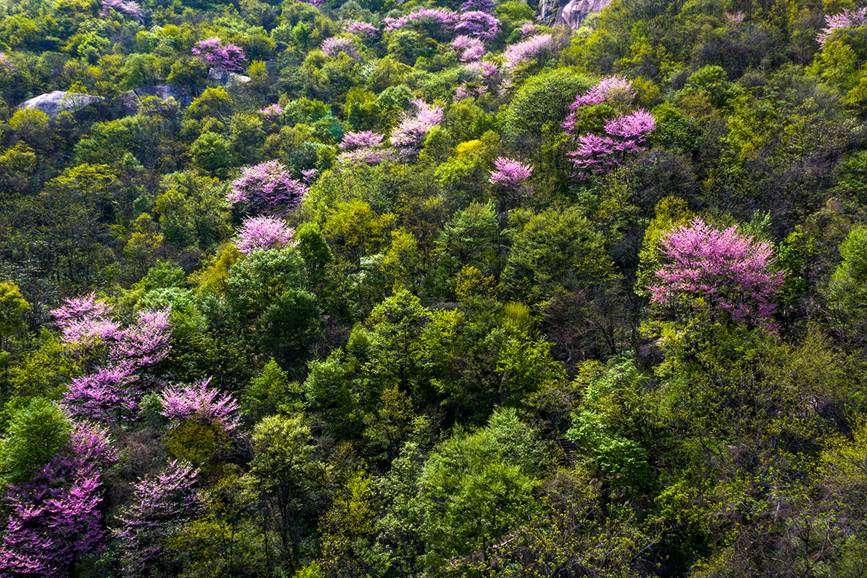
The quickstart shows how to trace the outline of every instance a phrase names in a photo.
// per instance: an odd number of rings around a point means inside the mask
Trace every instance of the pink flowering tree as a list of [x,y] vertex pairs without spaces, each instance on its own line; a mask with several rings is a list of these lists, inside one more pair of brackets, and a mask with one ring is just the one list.
[[483,42],[479,39],[464,35],[459,35],[452,40],[451,45],[458,55],[458,59],[462,62],[474,62],[479,60],[485,55],[485,48]]
[[329,37],[320,44],[320,49],[327,55],[331,57],[337,57],[341,52],[353,58],[358,58],[359,54],[358,48],[353,38],[347,37]]
[[358,132],[348,132],[344,134],[338,148],[344,151],[349,151],[364,148],[370,148],[379,146],[384,141],[384,135],[371,131],[362,131]]
[[147,310],[139,312],[134,323],[124,328],[112,318],[112,311],[108,304],[98,301],[92,293],[83,297],[67,299],[62,306],[52,311],[56,323],[61,330],[64,342],[78,346],[85,340],[98,338],[106,349],[104,363],[91,372],[73,379],[64,395],[63,405],[71,416],[109,423],[120,416],[128,417],[136,413],[143,390],[142,374],[147,369],[163,360],[170,352],[171,328],[168,310]]
[[362,21],[351,21],[346,26],[346,31],[363,37],[372,38],[376,37],[379,33],[379,29],[372,24]]
[[361,131],[359,132],[349,132],[345,133],[339,145],[341,152],[338,158],[341,162],[375,165],[387,160],[393,160],[394,156],[393,151],[383,146],[384,135],[371,131]]
[[259,217],[252,217],[245,219],[236,239],[235,244],[240,252],[247,255],[259,250],[266,250],[283,247],[290,243],[294,236],[294,230],[278,218],[263,216]]
[[500,22],[496,17],[489,13],[484,11],[469,11],[461,13],[459,19],[454,28],[456,33],[479,39],[485,41],[494,39],[500,31]]
[[271,160],[243,169],[241,176],[233,181],[227,199],[231,204],[243,206],[251,212],[257,214],[284,215],[297,207],[309,189],[304,183],[294,178],[283,164],[277,160]]
[[387,17],[383,19],[384,28],[386,32],[409,27],[419,28],[434,37],[444,37],[450,35],[454,30],[460,19],[459,15],[453,11],[445,8],[431,8],[424,7],[418,8],[407,14],[397,18]]
[[675,304],[685,298],[700,298],[713,308],[724,312],[734,320],[768,328],[774,328],[771,318],[776,308],[773,299],[783,280],[783,274],[771,268],[773,253],[769,243],[756,241],[752,238],[738,233],[734,226],[721,231],[707,225],[701,218],[695,218],[691,224],[675,229],[662,240],[661,249],[664,264],[656,273],[657,283],[649,287],[652,302],[662,304]]
[[9,510],[5,532],[0,549],[0,576],[68,576],[73,564],[82,557],[98,553],[104,548],[106,535],[102,511],[103,494],[102,481],[102,470],[115,461],[116,457],[105,431],[97,426],[82,423],[75,425],[68,446],[59,453],[28,483],[11,485],[6,491],[6,503]]
[[644,110],[639,110],[609,121],[604,126],[604,136],[590,133],[581,136],[578,140],[578,147],[568,154],[575,167],[585,172],[596,174],[604,174],[621,165],[628,155],[645,150],[648,136],[655,128],[655,118]]
[[100,15],[104,18],[108,16],[113,11],[121,15],[129,17],[138,20],[143,20],[144,14],[139,4],[132,0],[101,0],[101,8]]
[[823,47],[830,37],[839,31],[864,26],[867,22],[867,5],[858,9],[852,10],[844,10],[838,14],[825,16],[825,25],[817,37],[817,41]]
[[503,54],[505,62],[505,68],[509,71],[513,71],[520,65],[525,62],[543,55],[549,54],[555,50],[558,45],[552,34],[546,33],[532,36],[515,44],[508,46]]
[[391,145],[396,149],[401,156],[406,157],[414,156],[421,148],[425,137],[432,128],[440,124],[443,118],[443,110],[438,106],[428,104],[421,100],[412,100],[413,112],[406,113],[402,121],[394,130],[390,138]]
[[199,471],[189,465],[172,460],[160,474],[140,480],[134,485],[131,503],[119,515],[119,527],[113,531],[122,552],[121,561],[125,575],[145,575],[158,566],[162,553],[162,547],[166,538],[185,522],[193,518],[199,510],[199,502],[195,488]]
[[180,422],[191,420],[206,424],[219,426],[228,433],[233,431],[240,425],[238,413],[239,406],[234,397],[227,393],[222,393],[217,389],[209,386],[211,379],[209,378],[192,385],[167,387],[160,396],[160,401],[162,405],[162,415],[174,422]]
[[242,48],[234,44],[223,44],[219,38],[211,37],[196,43],[192,50],[192,54],[200,59],[208,65],[231,72],[238,72],[243,70],[246,56]]
[[278,117],[283,114],[284,110],[282,106],[278,103],[273,103],[258,110],[259,114],[268,119],[274,119]]
[[516,160],[505,157],[498,157],[494,162],[494,169],[490,174],[490,183],[508,188],[517,188],[531,177],[533,172],[533,167]]
[[614,98],[620,98],[627,101],[631,101],[634,97],[635,93],[631,85],[627,79],[617,76],[604,78],[593,87],[584,93],[578,95],[575,100],[570,106],[570,113],[564,121],[562,126],[565,131],[570,133],[574,132],[577,119],[577,113],[579,109],[586,106],[597,105]]

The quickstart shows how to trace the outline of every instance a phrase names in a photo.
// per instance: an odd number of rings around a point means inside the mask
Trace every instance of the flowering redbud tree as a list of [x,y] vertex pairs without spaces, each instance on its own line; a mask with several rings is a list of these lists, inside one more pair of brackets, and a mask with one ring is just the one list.
[[394,156],[391,150],[381,146],[385,135],[371,131],[361,131],[359,132],[349,132],[345,133],[339,145],[341,152],[337,159],[343,162],[356,162],[374,165],[387,160],[392,160]]
[[241,176],[233,181],[227,199],[231,203],[237,205],[243,205],[253,213],[260,214],[283,215],[297,207],[309,189],[304,183],[294,178],[279,160],[271,160],[243,169]]
[[327,55],[333,57],[343,53],[353,58],[358,58],[358,49],[353,39],[346,37],[329,37],[320,44],[320,49]]
[[166,538],[176,529],[195,515],[200,507],[195,489],[198,471],[190,465],[172,461],[158,475],[141,480],[135,484],[132,500],[119,517],[120,527],[113,532],[122,549],[122,564],[125,575],[144,575],[157,563],[162,554],[162,546]]
[[496,37],[500,30],[500,22],[495,16],[483,11],[470,11],[461,13],[460,17],[454,28],[455,32],[482,40],[490,40]]
[[499,185],[510,188],[518,187],[532,176],[533,168],[531,165],[522,163],[516,160],[505,157],[498,157],[494,162],[494,169],[490,174],[490,181],[492,184]]
[[557,45],[553,36],[546,33],[532,36],[515,44],[508,46],[504,52],[505,66],[506,70],[514,70],[522,63],[542,55],[547,54],[556,49]]
[[464,35],[459,35],[452,40],[451,45],[458,55],[458,59],[462,62],[474,62],[479,60],[485,55],[485,48],[483,42],[479,39]]
[[361,131],[359,132],[348,132],[344,134],[339,146],[340,150],[355,150],[361,148],[366,148],[375,147],[381,144],[384,139],[383,134],[370,131]]
[[238,413],[239,406],[234,397],[227,393],[221,393],[218,389],[209,387],[211,379],[209,378],[195,384],[186,386],[171,386],[166,388],[160,396],[162,407],[162,415],[170,420],[179,422],[191,420],[206,424],[217,425],[227,432],[233,432],[240,424]]
[[107,350],[105,363],[92,372],[73,379],[64,395],[63,405],[71,416],[106,422],[114,420],[117,416],[130,416],[137,410],[142,391],[141,373],[145,369],[162,361],[170,351],[171,329],[168,310],[147,310],[139,312],[133,325],[123,328],[111,318],[112,310],[106,303],[99,301],[92,295],[69,299],[52,313],[66,343],[78,345],[85,339],[99,338]]
[[103,499],[101,471],[117,459],[104,429],[88,424],[77,424],[72,433],[68,446],[57,455],[28,483],[12,485],[7,489],[6,500],[9,510],[6,529],[0,549],[0,575],[55,576],[67,576],[75,561],[86,555],[97,553],[104,548],[106,535],[101,507]]
[[192,54],[198,57],[208,65],[231,72],[237,72],[242,70],[246,56],[242,48],[233,44],[228,44],[224,45],[219,38],[213,37],[199,41],[192,49]]
[[421,27],[426,29],[435,35],[442,35],[452,32],[457,24],[460,18],[458,14],[446,8],[429,8],[424,7],[418,8],[407,14],[397,18],[387,17],[383,19],[383,22],[385,31],[391,31],[401,29],[410,26]]
[[239,232],[235,244],[239,251],[244,254],[250,254],[255,251],[279,248],[288,244],[294,238],[294,230],[288,226],[280,219],[272,217],[263,216],[246,218]]
[[663,239],[661,248],[664,264],[656,273],[658,283],[649,287],[652,302],[663,304],[673,303],[681,296],[701,297],[712,307],[726,313],[734,320],[768,328],[775,327],[770,319],[777,308],[772,299],[783,282],[783,273],[771,269],[773,253],[769,242],[756,242],[753,238],[738,233],[734,226],[721,231],[709,226],[701,218],[696,218],[690,225],[677,228]]
[[867,23],[867,6],[854,10],[845,10],[837,14],[825,16],[825,26],[821,31],[817,37],[819,44],[823,46],[832,35],[838,31],[863,26]]
[[600,104],[607,101],[612,98],[618,96],[626,100],[632,100],[634,97],[634,91],[631,85],[627,79],[617,76],[604,78],[593,87],[584,93],[578,95],[575,100],[570,106],[570,113],[562,124],[562,128],[567,132],[572,133],[575,129],[575,124],[577,119],[576,114],[579,108],[586,106]]
[[434,127],[440,124],[443,118],[443,110],[438,106],[428,104],[421,100],[412,100],[414,112],[405,114],[403,120],[393,131],[390,140],[391,144],[401,156],[407,157],[415,155],[419,151],[428,132]]
[[377,27],[367,22],[361,21],[351,21],[346,26],[346,31],[365,37],[374,37],[378,35],[379,31]]
[[267,118],[272,119],[276,118],[283,114],[284,110],[282,106],[278,103],[274,103],[259,109],[258,113]]
[[607,122],[604,127],[605,135],[598,135],[590,133],[581,136],[578,140],[578,148],[568,154],[577,168],[596,174],[604,174],[621,165],[626,155],[646,149],[647,137],[656,127],[654,117],[642,109]]
[[144,14],[139,4],[131,0],[101,0],[101,10],[100,15],[103,17],[107,17],[110,13],[113,10],[122,15],[139,20],[143,19]]

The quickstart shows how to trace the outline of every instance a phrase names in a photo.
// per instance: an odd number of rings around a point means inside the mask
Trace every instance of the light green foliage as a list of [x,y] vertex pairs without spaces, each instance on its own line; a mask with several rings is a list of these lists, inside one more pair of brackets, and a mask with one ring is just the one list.
[[20,483],[29,480],[31,476],[49,461],[68,441],[72,427],[64,412],[54,403],[43,398],[34,398],[27,405],[23,406],[12,415],[3,437],[0,441],[0,469],[4,483]]
[[830,279],[828,290],[830,304],[841,326],[852,338],[859,339],[859,335],[863,338],[867,324],[867,226],[856,226],[850,232],[839,248],[842,260]]
[[20,332],[26,328],[24,315],[31,310],[31,306],[20,292],[20,288],[14,283],[10,282],[0,282],[0,345],[3,345],[6,339]]

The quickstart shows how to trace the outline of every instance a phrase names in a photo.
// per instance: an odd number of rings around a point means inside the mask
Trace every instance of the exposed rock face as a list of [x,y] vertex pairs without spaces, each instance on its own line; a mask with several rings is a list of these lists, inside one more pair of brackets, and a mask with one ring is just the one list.
[[556,24],[566,25],[573,29],[579,27],[584,20],[590,15],[604,9],[612,0],[569,0],[566,2],[563,0],[541,0],[539,6],[539,15],[538,19],[542,22],[549,25]]
[[104,100],[100,97],[81,93],[74,93],[62,91],[53,91],[30,99],[19,105],[18,109],[38,109],[45,113],[52,118],[65,111],[73,112]]
[[247,76],[228,71],[218,68],[209,68],[208,81],[210,85],[236,86],[250,82],[251,79]]

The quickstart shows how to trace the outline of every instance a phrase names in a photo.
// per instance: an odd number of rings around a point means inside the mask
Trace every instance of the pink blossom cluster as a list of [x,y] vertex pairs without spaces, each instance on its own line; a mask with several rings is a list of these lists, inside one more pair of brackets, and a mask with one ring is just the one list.
[[327,56],[334,57],[342,53],[343,53],[353,58],[358,58],[358,48],[352,38],[346,37],[338,37],[334,36],[326,39],[320,44],[320,48]]
[[372,24],[362,21],[351,21],[346,26],[346,30],[351,33],[369,37],[375,37],[379,32],[378,28]]
[[508,46],[504,52],[505,66],[508,70],[513,70],[526,61],[551,52],[557,48],[557,43],[552,34],[546,33],[532,36],[515,44]]
[[317,177],[319,172],[318,169],[312,168],[308,168],[310,169],[305,169],[301,170],[301,176],[304,183],[310,185]]
[[500,22],[496,17],[489,13],[484,11],[470,11],[461,13],[458,21],[454,27],[455,32],[459,34],[465,35],[483,40],[490,40],[496,37],[500,30]]
[[464,35],[459,35],[452,40],[451,45],[458,55],[458,59],[462,62],[474,62],[479,60],[485,55],[485,48],[483,42],[479,39]]
[[231,72],[237,72],[243,69],[243,66],[246,56],[242,48],[234,44],[228,44],[224,45],[220,39],[216,37],[212,37],[199,41],[192,49],[192,54],[196,56],[209,65]]
[[125,575],[139,576],[146,575],[156,560],[160,558],[165,539],[180,525],[189,520],[198,512],[200,504],[195,488],[199,472],[190,465],[172,461],[156,476],[143,479],[134,485],[132,502],[124,510],[119,518],[120,526],[114,533],[122,550],[122,564]]
[[103,501],[102,470],[116,460],[116,455],[111,447],[106,431],[90,424],[76,424],[67,447],[55,456],[30,482],[10,486],[6,493],[6,502],[9,512],[0,552],[0,576],[67,576],[76,560],[83,556],[96,553],[104,548],[106,535],[101,507]]
[[647,135],[655,129],[655,118],[642,109],[606,122],[604,129],[606,134],[600,135],[589,133],[579,137],[577,149],[568,153],[574,165],[580,169],[586,170],[598,174],[603,174],[615,168],[621,164],[625,155],[646,149]]
[[56,324],[61,329],[63,341],[72,344],[89,344],[95,340],[108,341],[118,336],[119,326],[111,317],[111,309],[105,302],[97,300],[94,292],[80,297],[67,299],[60,307],[51,311]]
[[341,162],[360,163],[374,165],[394,158],[393,151],[382,146],[384,135],[372,131],[346,132],[339,145],[341,152],[338,158]]
[[391,145],[396,149],[401,156],[412,156],[420,150],[425,137],[430,130],[441,123],[443,118],[443,111],[441,107],[428,104],[420,99],[412,100],[413,112],[405,114],[403,120],[393,131],[390,138]]
[[458,14],[446,8],[429,8],[423,7],[416,9],[409,13],[397,18],[387,17],[383,19],[384,27],[385,31],[393,31],[413,25],[422,25],[433,26],[444,32],[452,31],[459,21]]
[[521,25],[520,31],[522,38],[526,38],[536,33],[538,27],[532,23],[528,22]]
[[64,395],[63,405],[71,415],[99,421],[111,421],[117,414],[130,415],[136,411],[141,394],[140,372],[164,359],[169,354],[171,333],[168,310],[147,310],[139,312],[133,325],[123,328],[113,320],[111,308],[91,295],[69,299],[52,313],[67,343],[79,344],[85,339],[99,338],[108,350],[106,363],[89,373],[73,379]]
[[186,386],[171,386],[166,388],[159,397],[162,404],[162,415],[170,420],[179,421],[194,420],[202,423],[217,425],[227,432],[233,432],[240,424],[238,413],[239,406],[234,397],[227,393],[221,393],[218,389],[209,387],[211,379],[209,378],[195,384]]
[[634,91],[629,81],[623,77],[617,76],[613,76],[604,78],[593,87],[584,93],[577,96],[575,101],[570,106],[570,113],[562,124],[563,129],[570,133],[574,131],[577,118],[576,115],[578,109],[584,106],[601,104],[617,96],[621,96],[626,100],[631,100],[634,96]]
[[283,114],[284,110],[282,106],[278,103],[274,103],[262,108],[258,112],[263,116],[267,118],[274,118],[278,117]]
[[277,160],[271,160],[243,169],[241,176],[233,181],[227,199],[231,204],[243,204],[254,213],[284,214],[297,207],[308,190],[306,185],[293,177],[282,163]]
[[258,216],[245,219],[239,232],[235,244],[238,250],[244,254],[250,254],[255,251],[266,250],[283,247],[292,241],[294,237],[294,230],[281,219],[267,216]]
[[479,11],[489,13],[493,13],[496,5],[494,0],[464,0],[460,9],[461,13],[476,11]]
[[723,311],[735,320],[773,329],[773,324],[769,319],[777,309],[772,299],[783,282],[783,273],[771,269],[772,249],[769,243],[756,241],[751,237],[739,234],[734,226],[721,231],[709,226],[701,218],[696,218],[690,225],[677,228],[662,240],[661,251],[666,263],[655,273],[659,284],[650,286],[652,303],[670,303],[681,295],[702,297],[713,307]]
[[361,131],[357,132],[348,132],[344,134],[339,146],[340,150],[353,150],[363,148],[376,147],[382,143],[384,136],[380,133],[369,131]]
[[505,157],[498,157],[494,162],[494,169],[490,174],[490,183],[512,188],[518,186],[527,180],[532,176],[533,170],[532,165],[522,163],[519,161]]
[[864,26],[867,22],[867,6],[854,10],[844,10],[838,14],[825,16],[825,27],[822,29],[817,37],[819,44],[823,46],[832,35],[837,31]]
[[101,11],[100,13],[103,18],[108,16],[112,9],[120,14],[139,20],[143,19],[144,14],[139,4],[132,0],[101,0]]

